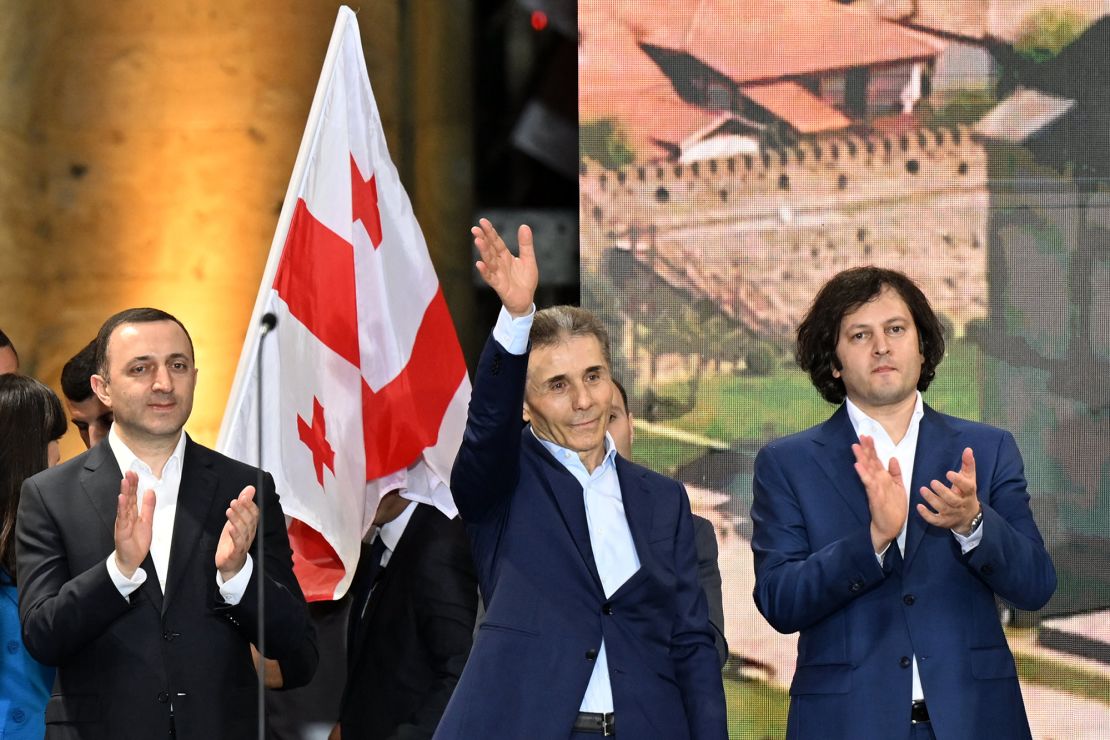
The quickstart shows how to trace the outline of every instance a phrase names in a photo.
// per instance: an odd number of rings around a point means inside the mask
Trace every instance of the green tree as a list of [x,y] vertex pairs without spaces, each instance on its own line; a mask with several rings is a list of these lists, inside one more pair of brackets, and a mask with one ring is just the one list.
[[610,170],[620,170],[632,163],[635,159],[635,155],[628,143],[626,135],[615,119],[604,118],[583,123],[580,127],[580,156],[594,159],[603,167]]
[[1014,46],[1015,52],[1031,61],[1041,62],[1054,58],[1067,46],[1082,34],[1089,24],[1088,20],[1076,12],[1065,8],[1043,8],[1030,15],[1023,25]]

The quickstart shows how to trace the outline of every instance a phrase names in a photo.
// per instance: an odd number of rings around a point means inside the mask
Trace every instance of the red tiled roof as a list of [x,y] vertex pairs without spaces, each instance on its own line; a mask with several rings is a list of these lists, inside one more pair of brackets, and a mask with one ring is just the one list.
[[581,0],[579,22],[583,34],[590,34],[590,23],[604,23],[629,30],[637,41],[688,53],[738,83],[767,81],[825,71],[932,58],[943,48],[943,41],[881,19],[863,9],[848,7],[830,0],[640,0],[622,3],[603,0]]
[[633,35],[609,16],[610,8],[595,3],[592,7],[580,7],[581,44],[579,48],[579,118],[583,123],[603,118],[612,118],[618,120],[638,154],[649,159],[663,152],[653,144],[656,139],[678,145],[692,133],[717,118],[717,114],[684,102],[675,91],[670,81],[660,69],[638,46]]
[[799,84],[789,81],[782,81],[756,85],[745,85],[740,89],[743,94],[773,114],[787,122],[801,133],[806,134],[843,129],[851,125],[851,120],[837,109],[811,93]]

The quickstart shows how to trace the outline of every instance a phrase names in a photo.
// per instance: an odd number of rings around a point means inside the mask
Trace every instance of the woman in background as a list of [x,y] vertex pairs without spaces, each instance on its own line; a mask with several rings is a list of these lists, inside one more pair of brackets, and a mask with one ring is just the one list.
[[65,432],[66,421],[59,399],[48,387],[28,376],[0,374],[0,738],[42,738],[45,733],[44,715],[54,676],[54,669],[42,666],[28,654],[23,644],[19,620],[17,591],[18,575],[15,559],[15,528],[21,486],[25,479],[58,462],[60,456],[58,440]]

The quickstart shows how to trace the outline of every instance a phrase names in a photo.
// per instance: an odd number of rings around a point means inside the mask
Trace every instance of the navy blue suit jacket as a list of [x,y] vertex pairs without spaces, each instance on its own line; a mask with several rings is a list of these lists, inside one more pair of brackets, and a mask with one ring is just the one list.
[[[1043,607],[1056,587],[1055,571],[1031,514],[1020,452],[1009,432],[940,414],[926,406],[921,424],[911,484],[911,496],[904,557],[893,543],[881,567],[872,549],[867,495],[854,469],[850,445],[858,440],[844,405],[826,423],[767,445],[756,458],[752,512],[757,606],[772,626],[783,633],[800,632],[788,727],[788,738],[843,738],[884,740],[908,736],[912,674],[910,657],[915,655],[937,738],[1028,738],[1030,734],[1012,656],[996,613],[995,594],[1022,610]],[[921,487],[960,467],[963,448],[971,447],[975,455],[978,496],[984,513],[981,543],[965,556],[951,532],[928,525],[916,511]]]
[[486,611],[466,667],[435,736],[447,739],[568,740],[604,637],[619,737],[649,740],[723,740],[727,734],[722,682],[704,595],[698,583],[692,519],[687,494],[680,484],[618,457],[617,469],[627,520],[642,567],[606,600],[592,554],[581,485],[520,423],[528,355],[513,356],[491,338],[479,362],[463,444],[453,470],[451,488],[469,534]]

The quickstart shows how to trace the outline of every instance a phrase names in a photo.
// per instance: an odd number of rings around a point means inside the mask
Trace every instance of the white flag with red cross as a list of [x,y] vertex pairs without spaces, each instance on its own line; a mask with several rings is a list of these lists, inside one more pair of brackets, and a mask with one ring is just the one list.
[[[273,474],[289,526],[296,575],[309,601],[339,598],[347,591],[357,563],[361,539],[370,527],[381,495],[402,488],[406,497],[435,505],[451,517],[456,514],[448,487],[450,469],[462,438],[470,385],[458,340],[423,236],[389,154],[367,71],[354,12],[341,6],[276,231],[219,436],[218,449],[231,457],[258,464],[257,412],[262,414],[262,467]],[[265,338],[259,360],[260,320],[268,312],[277,317],[276,329]],[[260,400],[256,381],[261,368],[264,386]]]

